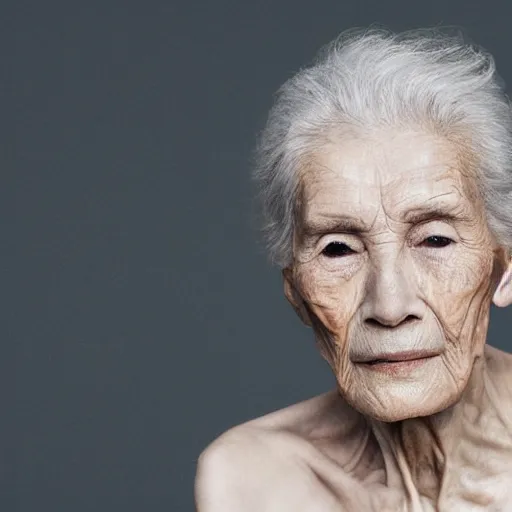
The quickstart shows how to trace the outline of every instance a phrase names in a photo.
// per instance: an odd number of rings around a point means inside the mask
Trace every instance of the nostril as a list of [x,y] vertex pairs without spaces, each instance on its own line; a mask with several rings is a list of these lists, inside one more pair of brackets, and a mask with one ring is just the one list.
[[413,321],[417,320],[417,317],[413,315],[408,315],[404,320],[402,323],[406,323],[409,322],[409,323]]
[[368,318],[366,321],[368,324],[379,327],[396,327],[403,324],[410,323],[418,319],[415,315],[410,314],[406,316],[403,320],[395,321],[391,321],[379,320],[375,318]]

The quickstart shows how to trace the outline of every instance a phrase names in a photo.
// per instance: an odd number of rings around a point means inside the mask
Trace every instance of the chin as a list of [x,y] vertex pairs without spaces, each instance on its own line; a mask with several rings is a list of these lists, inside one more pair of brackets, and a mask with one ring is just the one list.
[[370,410],[366,412],[360,411],[367,416],[368,416],[375,420],[387,423],[393,423],[425,416],[429,416],[433,413],[429,411],[425,411],[420,408],[406,409],[408,408],[397,408],[391,407],[389,408]]
[[350,405],[364,415],[379,421],[391,423],[416,418],[431,416],[451,407],[459,400],[466,385],[466,379],[459,379],[456,386],[452,376],[446,372],[440,358],[436,357],[418,363],[393,365],[385,364],[375,367],[369,367],[364,365],[356,366],[350,374],[338,373],[338,386],[342,395]]
[[366,396],[359,394],[353,397],[345,396],[350,405],[364,415],[378,421],[389,423],[403,421],[409,419],[431,416],[449,408],[458,401],[459,396],[447,395],[443,396],[438,393],[431,394],[433,392],[422,394],[418,389],[414,390],[401,389],[401,393],[393,392],[397,390],[391,390],[387,393],[381,388],[379,391]]

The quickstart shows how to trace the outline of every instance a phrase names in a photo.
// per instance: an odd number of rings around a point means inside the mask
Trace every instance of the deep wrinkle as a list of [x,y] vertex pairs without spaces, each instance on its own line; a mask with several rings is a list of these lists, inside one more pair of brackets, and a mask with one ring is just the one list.
[[[281,268],[284,294],[302,322],[311,328],[321,353],[337,379],[333,390],[265,415],[228,430],[213,443],[201,458],[196,485],[198,512],[315,512],[463,512],[512,510],[512,356],[486,343],[491,304],[504,308],[512,304],[511,168],[512,150],[512,108],[490,54],[451,30],[419,29],[399,34],[373,27],[346,31],[324,48],[310,67],[303,68],[279,88],[258,145],[253,176],[261,187],[262,224],[270,260]],[[290,349],[289,366],[294,366],[294,349]]]
[[[436,415],[447,416],[449,411],[481,377],[486,368],[482,363],[490,302],[495,283],[493,239],[485,227],[480,202],[471,202],[465,193],[472,187],[459,181],[467,178],[456,173],[456,163],[444,167],[445,160],[457,153],[447,142],[421,133],[406,132],[382,139],[385,157],[377,149],[375,157],[362,140],[340,143],[319,155],[322,171],[319,175],[303,174],[303,195],[299,232],[294,247],[294,263],[284,272],[287,295],[297,311],[313,326],[321,351],[336,375],[340,394],[354,408],[369,417],[377,439],[387,437],[406,488],[418,504],[421,496],[437,501],[446,482],[446,469],[451,463],[451,440],[465,430],[459,420],[451,424],[451,435],[446,439],[434,428]],[[383,348],[389,352],[428,348],[438,356],[430,358],[409,376],[392,373],[393,379],[365,368],[358,360],[376,359]],[[405,178],[399,188],[395,183],[410,170],[411,146],[421,162],[428,161],[429,176],[421,166],[419,174],[424,180]],[[332,242],[347,245],[351,250],[339,256],[327,256],[321,251]],[[434,236],[446,237],[452,242],[444,246],[427,248],[420,243]],[[423,433],[423,442],[430,436],[432,444],[411,442],[407,432]],[[374,162],[381,165],[360,179],[363,167],[367,173]],[[423,471],[411,465],[430,459]],[[374,199],[361,201],[363,189]],[[374,176],[374,185],[368,182],[368,176]],[[392,155],[399,154],[400,161],[393,160]],[[353,191],[359,182],[361,190]]]

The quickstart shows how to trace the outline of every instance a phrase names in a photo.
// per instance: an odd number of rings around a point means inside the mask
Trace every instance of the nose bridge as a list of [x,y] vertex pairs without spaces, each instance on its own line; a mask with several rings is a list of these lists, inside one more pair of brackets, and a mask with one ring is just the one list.
[[397,325],[410,315],[418,317],[420,316],[416,294],[416,282],[415,277],[399,248],[387,251],[372,268],[368,281],[367,294],[368,307],[366,316],[375,320],[384,325],[392,326]]

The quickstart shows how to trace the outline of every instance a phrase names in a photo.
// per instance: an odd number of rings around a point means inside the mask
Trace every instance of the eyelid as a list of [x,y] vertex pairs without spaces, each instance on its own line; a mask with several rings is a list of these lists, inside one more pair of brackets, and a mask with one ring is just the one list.
[[333,244],[340,245],[344,245],[351,249],[352,250],[354,250],[352,244],[346,241],[340,240],[330,240],[330,241],[323,243],[321,247],[324,249],[330,245]]
[[355,245],[359,240],[360,242],[358,235],[351,233],[337,232],[339,233],[331,233],[323,235],[320,240],[323,244],[327,244],[333,242],[339,242],[343,243]]
[[[418,236],[425,238],[432,236],[441,236],[455,240],[457,233],[453,225],[441,220],[430,220],[413,227],[413,231],[421,233]],[[428,235],[426,231],[428,227]]]
[[439,219],[433,218],[435,219],[428,219],[421,222],[415,225],[415,227],[420,228],[429,225],[433,225],[431,224],[446,226],[452,229],[454,229],[453,227],[453,223],[448,220],[443,219]]

